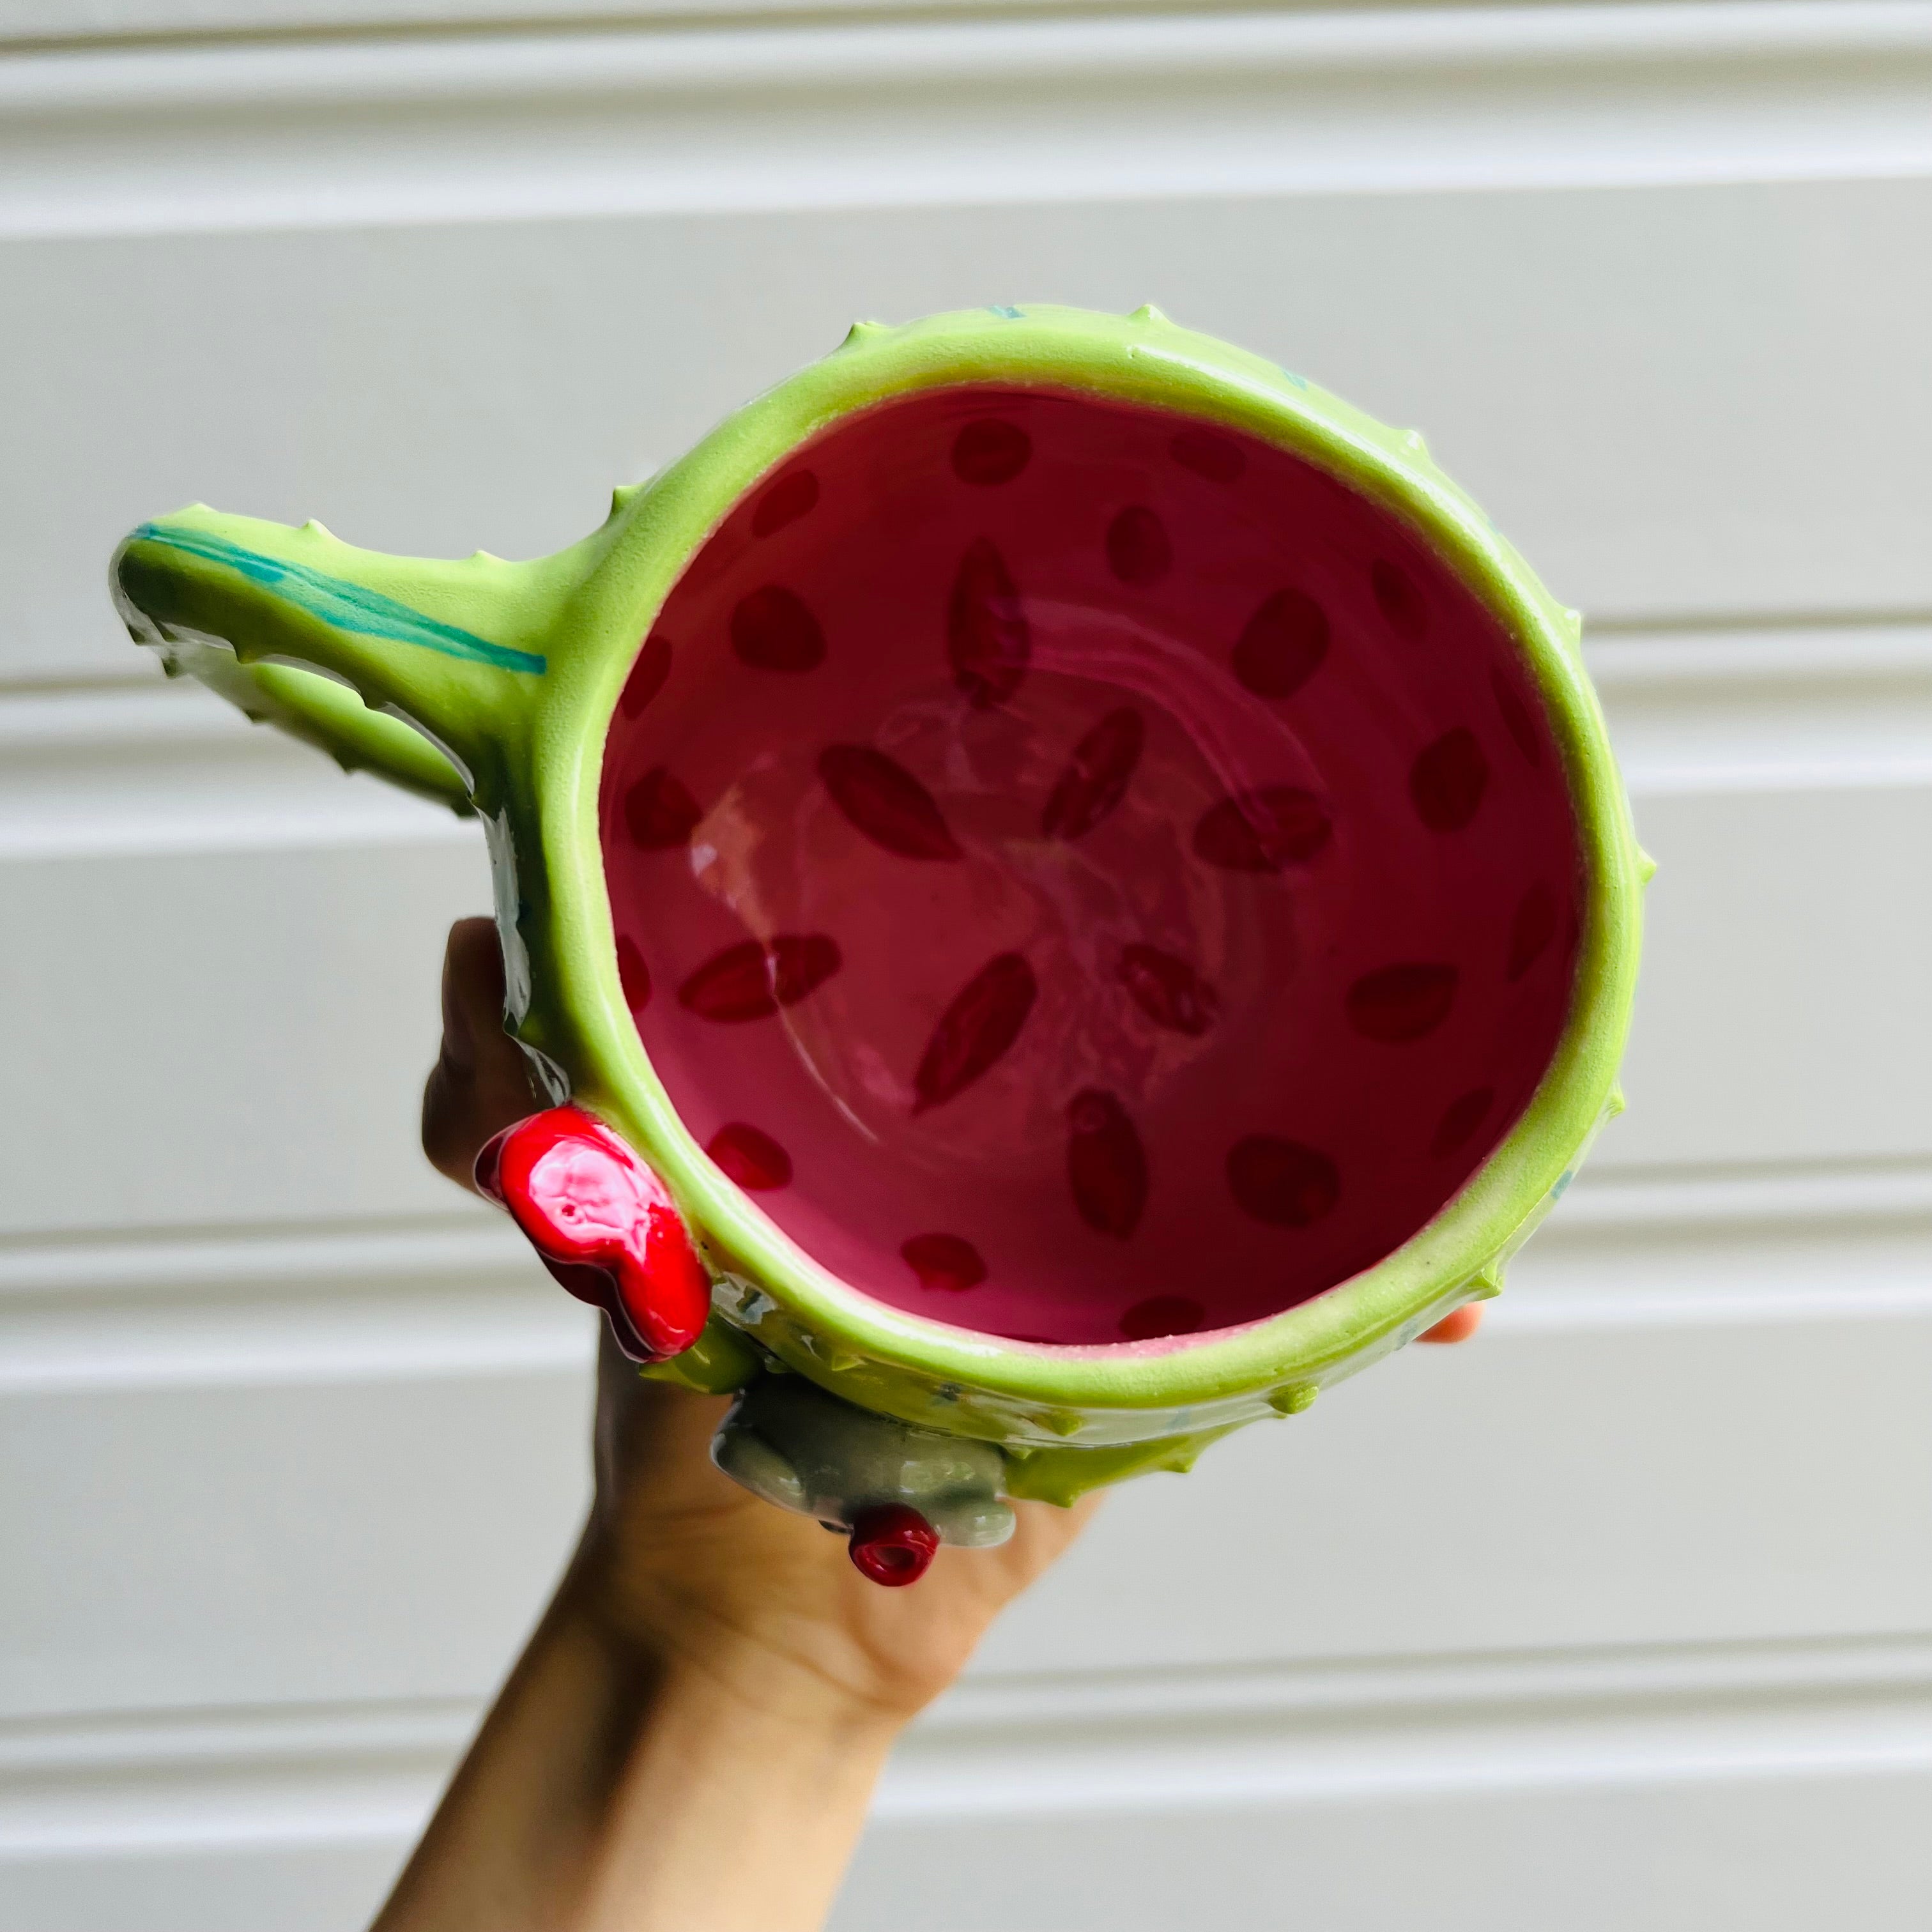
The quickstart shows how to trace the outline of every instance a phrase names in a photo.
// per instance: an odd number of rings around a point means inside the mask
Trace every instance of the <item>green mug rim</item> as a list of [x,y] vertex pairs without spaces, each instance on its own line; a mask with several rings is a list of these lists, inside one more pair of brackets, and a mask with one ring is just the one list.
[[[1480,510],[1430,459],[1419,435],[1391,430],[1291,372],[1144,310],[1124,318],[1062,308],[1018,306],[938,316],[897,328],[859,324],[842,347],[740,409],[652,482],[620,496],[567,626],[588,643],[553,662],[525,746],[547,889],[542,913],[550,958],[532,992],[570,1042],[577,1096],[610,1120],[661,1172],[699,1235],[739,1282],[737,1318],[775,1301],[784,1315],[755,1332],[833,1386],[843,1358],[1057,1410],[1187,1408],[1275,1386],[1322,1380],[1352,1358],[1372,1356],[1460,1301],[1497,1292],[1501,1264],[1563,1187],[1600,1118],[1621,1104],[1615,1088],[1638,968],[1644,868],[1598,704],[1580,663],[1579,617],[1557,604]],[[1009,1341],[892,1308],[841,1280],[795,1244],[704,1155],[652,1068],[622,992],[603,862],[598,797],[604,748],[630,668],[673,584],[721,520],[811,438],[842,418],[922,390],[956,386],[1037,387],[1148,406],[1248,433],[1312,462],[1404,521],[1487,604],[1520,650],[1549,711],[1573,802],[1587,892],[1571,1010],[1554,1055],[1525,1113],[1466,1186],[1422,1228],[1377,1264],[1273,1317],[1165,1342],[1058,1346]]]

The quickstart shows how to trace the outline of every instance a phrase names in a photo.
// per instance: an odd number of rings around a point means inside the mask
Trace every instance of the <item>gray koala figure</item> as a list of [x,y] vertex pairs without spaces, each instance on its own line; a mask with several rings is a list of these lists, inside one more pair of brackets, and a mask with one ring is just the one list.
[[712,1457],[719,1469],[765,1500],[850,1534],[854,1561],[873,1580],[910,1583],[922,1573],[938,1543],[980,1549],[1004,1543],[1015,1528],[1012,1507],[1001,1497],[1006,1456],[996,1444],[920,1429],[846,1403],[796,1372],[765,1372],[741,1393],[712,1442]]

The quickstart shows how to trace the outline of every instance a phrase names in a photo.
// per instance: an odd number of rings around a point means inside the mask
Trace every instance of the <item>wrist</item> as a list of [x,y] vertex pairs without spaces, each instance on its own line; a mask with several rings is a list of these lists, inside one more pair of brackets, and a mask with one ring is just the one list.
[[601,1750],[610,1782],[595,1814],[572,1925],[592,1932],[815,1932],[822,1924],[863,1826],[876,1783],[901,1727],[901,1720],[758,1639],[696,1626],[617,1616],[586,1577],[571,1588],[566,1614],[586,1643],[603,1652],[616,1708]]
[[739,1730],[754,1726],[807,1748],[829,1737],[854,1754],[884,1759],[917,1708],[882,1699],[844,1664],[838,1640],[807,1619],[778,1616],[774,1628],[723,1612],[705,1595],[681,1588],[675,1576],[640,1577],[599,1536],[594,1523],[581,1544],[560,1591],[560,1604],[571,1619],[590,1631],[626,1677],[655,1685],[652,1700],[685,1710],[704,1709],[716,1722]]

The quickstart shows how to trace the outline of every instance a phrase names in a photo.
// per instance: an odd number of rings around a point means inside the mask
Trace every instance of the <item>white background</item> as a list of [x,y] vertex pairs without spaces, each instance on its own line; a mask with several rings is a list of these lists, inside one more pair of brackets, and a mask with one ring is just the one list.
[[851,319],[1030,298],[1165,309],[1306,371],[1430,444],[1574,604],[1659,874],[1624,1117],[1468,1350],[1412,1352],[1316,1406],[1129,1490],[900,1754],[836,1921],[838,1932],[1148,1932],[1181,1924],[1500,1932],[1923,1928],[1932,1916],[1932,7],[1892,3],[1192,9],[548,0],[9,0],[0,19],[0,1929],[38,1932],[352,1928],[369,1912],[550,1582],[581,1504],[590,1333],[496,1222],[434,1179],[412,1145],[443,926],[488,900],[474,832],[160,684],[116,631],[102,585],[111,545],[131,523],[196,497],[400,550],[535,554],[591,527],[608,490],[679,452],[730,406],[836,343]]

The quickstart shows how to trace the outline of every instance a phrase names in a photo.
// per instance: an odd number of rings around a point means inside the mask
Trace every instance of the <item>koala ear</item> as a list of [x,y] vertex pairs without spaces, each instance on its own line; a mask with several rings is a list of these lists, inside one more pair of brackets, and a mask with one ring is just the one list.
[[967,1548],[988,1548],[1005,1543],[1014,1532],[1015,1517],[1011,1505],[1002,1498],[968,1495],[925,1502],[926,1512],[945,1544]]
[[746,1489],[778,1507],[799,1514],[810,1513],[804,1484],[791,1462],[770,1445],[751,1427],[739,1421],[735,1409],[719,1429],[712,1443],[711,1459],[719,1469]]

